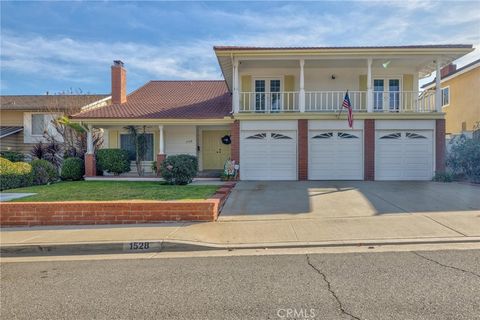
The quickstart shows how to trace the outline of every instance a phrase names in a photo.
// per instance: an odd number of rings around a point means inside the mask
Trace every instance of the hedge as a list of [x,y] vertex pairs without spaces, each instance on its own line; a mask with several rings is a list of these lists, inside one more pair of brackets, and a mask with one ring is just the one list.
[[23,162],[12,162],[4,158],[0,158],[0,190],[4,190],[22,187],[29,186],[33,184],[33,178],[32,167],[30,164]]
[[97,151],[96,159],[98,164],[101,169],[113,174],[116,175],[130,171],[130,164],[129,155],[128,151],[121,149],[101,149]]

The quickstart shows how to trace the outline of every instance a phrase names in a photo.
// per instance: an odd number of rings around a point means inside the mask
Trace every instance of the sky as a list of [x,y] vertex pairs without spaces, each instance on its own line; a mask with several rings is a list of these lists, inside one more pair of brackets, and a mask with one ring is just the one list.
[[183,79],[223,79],[212,46],[217,45],[287,46],[347,46],[463,43],[474,45],[477,50],[456,62],[459,67],[480,58],[480,5],[478,1],[375,1],[276,2],[199,2],[124,2],[98,1],[50,2],[1,2],[0,94],[37,94],[70,92],[79,93],[110,93],[110,67],[113,60],[122,59],[127,69],[127,91],[132,91],[150,80]]

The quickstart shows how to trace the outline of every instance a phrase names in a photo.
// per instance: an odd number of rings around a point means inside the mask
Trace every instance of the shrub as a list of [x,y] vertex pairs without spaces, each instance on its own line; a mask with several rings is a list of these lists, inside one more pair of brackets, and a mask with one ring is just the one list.
[[128,151],[120,149],[99,149],[96,156],[97,162],[101,169],[113,174],[116,175],[130,171],[130,163]]
[[50,183],[54,182],[58,180],[58,174],[54,166],[49,162],[45,160],[38,159],[31,162],[33,178],[33,184],[37,185],[41,185]]
[[168,183],[172,184],[181,185],[185,185],[191,183],[193,179],[197,174],[198,170],[198,161],[195,156],[183,154],[183,155],[170,156],[165,159],[161,165],[160,169],[162,176]]
[[0,151],[0,156],[12,162],[20,162],[24,161],[25,156],[22,153],[13,151],[2,151],[1,153]]
[[453,174],[448,172],[436,172],[433,178],[433,181],[438,182],[451,182],[455,179],[453,179]]
[[82,179],[85,171],[84,166],[84,162],[82,159],[78,158],[68,158],[64,160],[61,172],[61,179],[64,180],[74,180],[72,181],[80,180]]
[[451,149],[447,156],[447,164],[454,174],[463,173],[468,180],[476,183],[480,183],[480,140],[468,139],[463,135],[453,140]]
[[33,181],[32,168],[30,164],[23,162],[12,162],[4,158],[0,158],[0,190],[3,190],[28,186],[32,185]]

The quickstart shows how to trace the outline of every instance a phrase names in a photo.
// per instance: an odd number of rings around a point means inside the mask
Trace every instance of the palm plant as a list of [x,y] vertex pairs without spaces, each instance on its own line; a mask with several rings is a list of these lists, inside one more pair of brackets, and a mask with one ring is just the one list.
[[124,128],[129,132],[130,136],[131,135],[135,150],[135,161],[138,175],[143,177],[144,173],[142,163],[145,159],[147,151],[147,142],[145,133],[146,129],[146,125],[140,128],[136,126],[128,126]]

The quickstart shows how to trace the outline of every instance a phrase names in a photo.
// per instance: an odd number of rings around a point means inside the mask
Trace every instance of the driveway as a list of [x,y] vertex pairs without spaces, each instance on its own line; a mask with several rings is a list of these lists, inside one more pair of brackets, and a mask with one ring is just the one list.
[[437,213],[480,210],[480,187],[466,184],[452,183],[420,182],[342,181],[308,181],[304,182],[270,181],[241,181],[234,188],[219,217],[220,221],[236,220],[291,219],[340,218],[374,216],[392,214]]

